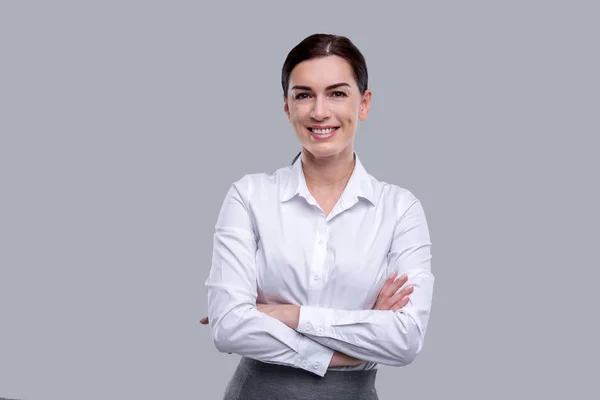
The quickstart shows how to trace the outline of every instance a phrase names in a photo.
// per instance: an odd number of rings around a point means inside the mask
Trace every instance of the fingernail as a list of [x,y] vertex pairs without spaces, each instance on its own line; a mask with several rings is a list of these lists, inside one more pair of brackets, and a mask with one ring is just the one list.
[[407,274],[404,274],[400,277],[403,279],[407,278]]

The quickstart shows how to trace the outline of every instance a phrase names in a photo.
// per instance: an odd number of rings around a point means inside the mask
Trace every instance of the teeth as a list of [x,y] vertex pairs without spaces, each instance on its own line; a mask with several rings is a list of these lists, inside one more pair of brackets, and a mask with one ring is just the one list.
[[336,128],[318,129],[311,128],[312,132],[313,132],[317,134],[326,134],[330,133],[336,129]]

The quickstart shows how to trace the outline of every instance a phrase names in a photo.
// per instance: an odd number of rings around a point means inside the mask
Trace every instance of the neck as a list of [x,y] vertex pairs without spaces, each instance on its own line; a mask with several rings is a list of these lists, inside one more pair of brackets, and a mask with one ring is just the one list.
[[302,159],[302,165],[307,185],[315,187],[341,186],[345,186],[351,175],[355,167],[354,150],[351,148],[338,155],[326,158],[316,158],[309,153],[303,150],[301,155]]

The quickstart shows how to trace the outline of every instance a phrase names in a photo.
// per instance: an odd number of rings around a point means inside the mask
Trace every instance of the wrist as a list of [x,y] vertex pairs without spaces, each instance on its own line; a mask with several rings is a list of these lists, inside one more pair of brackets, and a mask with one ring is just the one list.
[[330,362],[329,367],[350,366],[357,366],[363,363],[365,361],[360,360],[337,351],[335,351],[332,357]]
[[299,322],[300,306],[294,305],[288,305],[287,310],[286,325],[287,325],[292,329],[296,330]]
[[280,321],[290,328],[296,330],[299,322],[299,318],[300,306],[295,305],[291,304],[279,304],[275,305],[263,305],[258,309],[271,317],[276,319]]

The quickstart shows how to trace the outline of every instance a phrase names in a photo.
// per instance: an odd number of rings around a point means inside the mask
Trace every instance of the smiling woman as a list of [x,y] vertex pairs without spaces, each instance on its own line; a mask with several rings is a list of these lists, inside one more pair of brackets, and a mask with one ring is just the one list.
[[[359,119],[364,121],[368,115],[371,98],[371,91],[367,89],[368,83],[368,73],[365,59],[360,51],[346,37],[316,34],[307,38],[291,51],[285,61],[282,70],[282,84],[284,100],[284,110],[298,137],[302,146],[310,153],[348,156],[353,150],[353,141]],[[341,155],[340,146],[345,151]],[[335,136],[336,141],[330,140]]]
[[361,90],[356,83],[351,65],[342,57],[335,55],[310,59],[298,64],[291,73],[289,79],[290,85],[289,94],[285,95],[285,112],[303,148],[318,158],[337,157],[352,158],[354,135],[357,129],[358,119],[364,120],[368,116],[371,92],[366,89]]
[[407,189],[377,180],[364,169],[353,147],[359,121],[367,119],[371,100],[365,58],[347,37],[315,33],[290,50],[282,69],[284,111],[300,144],[301,151],[292,164],[269,174],[247,174],[230,187],[217,220],[211,269],[205,284],[208,292],[208,317],[200,322],[210,325],[215,346],[219,351],[241,355],[242,359],[226,389],[224,399],[377,399],[375,381],[378,365],[402,366],[411,363],[422,349],[431,307],[434,278],[431,272],[431,244],[427,222],[420,201]]

